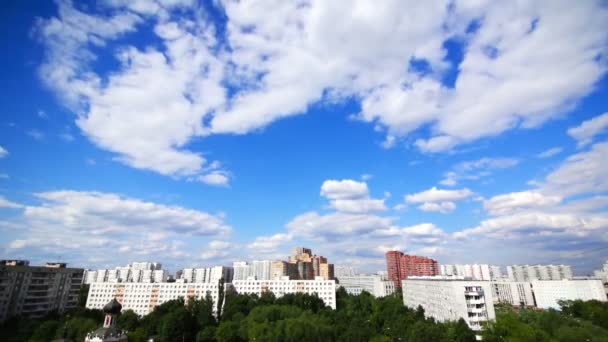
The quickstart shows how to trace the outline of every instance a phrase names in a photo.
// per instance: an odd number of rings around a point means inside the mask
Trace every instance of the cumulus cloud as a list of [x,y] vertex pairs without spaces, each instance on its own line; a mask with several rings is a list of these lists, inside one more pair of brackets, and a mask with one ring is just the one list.
[[559,147],[553,147],[541,152],[536,155],[537,158],[542,158],[540,159],[548,158],[552,157],[562,152],[563,150],[563,148]]
[[570,196],[587,193],[589,194],[600,193],[608,191],[608,167],[606,167],[606,160],[608,160],[608,142],[602,142],[594,145],[587,151],[574,154],[569,157],[556,169],[547,176],[545,180],[540,186],[544,192],[552,194],[558,194],[564,196]]
[[512,158],[490,158],[487,157],[476,160],[461,162],[453,166],[452,171],[445,172],[444,179],[440,181],[440,184],[447,186],[454,186],[461,180],[477,180],[481,178],[490,176],[495,170],[510,168],[519,164],[519,160]]
[[286,244],[292,241],[293,237],[289,234],[279,233],[269,236],[262,236],[258,237],[251,243],[246,246],[250,249],[266,253],[270,253],[275,252]]
[[321,187],[321,195],[330,200],[330,206],[340,212],[355,213],[363,213],[386,210],[385,199],[374,199],[369,197],[369,191],[366,183],[348,179],[343,180],[326,180]]
[[523,191],[521,192],[516,192],[495,196],[483,203],[485,209],[492,215],[505,215],[519,210],[526,209],[555,206],[562,201],[562,198],[558,196],[548,196],[538,192],[532,191]]
[[[124,164],[168,175],[201,175],[206,161],[203,155],[187,148],[191,140],[211,134],[252,132],[282,118],[305,113],[310,105],[320,101],[359,98],[362,110],[356,117],[386,131],[386,148],[422,127],[429,127],[413,143],[425,152],[440,152],[480,138],[494,136],[510,129],[534,127],[571,109],[607,71],[602,56],[606,55],[608,9],[593,1],[573,7],[569,1],[469,4],[440,1],[413,2],[395,1],[376,6],[364,1],[312,1],[303,6],[299,3],[249,2],[227,1],[217,5],[226,21],[219,30],[206,12],[190,3],[178,3],[179,11],[192,12],[187,16],[173,16],[173,6],[159,2],[127,2],[115,0],[103,4],[110,10],[96,15],[65,1],[58,1],[58,16],[37,21],[37,36],[45,47],[46,58],[39,71],[42,78],[78,116],[77,124],[84,134],[99,147],[114,152]],[[131,33],[151,28],[159,44],[137,48],[127,40]],[[119,66],[106,75],[98,73],[91,65],[100,58],[114,58]],[[445,42],[449,40],[462,43],[463,61],[448,60]],[[439,81],[443,76],[458,69],[454,85]],[[110,54],[97,55],[98,47],[108,48]],[[479,24],[475,31],[466,30],[474,21]],[[564,12],[570,13],[568,22],[561,20]]]
[[596,136],[608,131],[608,112],[607,112],[585,121],[580,124],[579,126],[573,127],[568,130],[568,134],[577,141],[577,144],[579,148],[583,147],[591,143]]
[[200,175],[199,180],[202,182],[210,185],[223,186],[227,185],[228,184],[230,179],[229,178],[226,174],[225,172],[215,171],[201,176]]
[[[39,255],[49,256],[68,255],[81,263],[85,263],[93,257],[108,258],[107,250],[121,250],[121,260],[128,262],[129,258],[158,257],[174,260],[185,257],[195,260],[203,258],[192,253],[192,247],[185,248],[186,244],[212,237],[222,237],[231,232],[231,227],[226,224],[221,216],[182,207],[165,205],[110,193],[75,191],[64,190],[39,193],[34,195],[41,203],[37,205],[11,205],[23,211],[17,221],[19,228],[16,233],[19,237],[9,244],[9,248],[18,249],[30,247],[28,256],[35,257]],[[228,250],[224,240],[216,240],[209,243],[209,250]]]
[[22,205],[8,200],[2,196],[0,196],[0,208],[9,208],[16,209],[24,207]]
[[406,203],[422,203],[418,207],[420,210],[432,212],[447,213],[452,212],[456,207],[455,201],[463,200],[473,195],[473,192],[466,188],[458,190],[450,190],[440,189],[433,187],[429,189],[418,193],[410,194],[404,196]]
[[9,153],[4,147],[0,146],[0,158],[2,158],[6,157]]

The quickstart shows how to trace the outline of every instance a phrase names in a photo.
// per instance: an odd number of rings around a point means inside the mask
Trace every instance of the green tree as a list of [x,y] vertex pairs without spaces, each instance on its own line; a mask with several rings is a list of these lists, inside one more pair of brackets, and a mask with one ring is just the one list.
[[184,341],[193,341],[196,335],[194,318],[183,306],[170,312],[162,317],[159,337],[161,341],[165,342]]
[[229,320],[223,320],[218,327],[215,336],[218,342],[238,342],[245,341],[239,334],[239,330],[240,326],[237,322]]
[[117,319],[117,326],[121,329],[125,330],[126,331],[132,331],[136,330],[139,325],[139,316],[132,310],[128,310],[121,312]]
[[33,332],[29,340],[31,342],[44,342],[55,336],[60,325],[60,322],[55,320],[49,320],[41,323]]
[[83,284],[80,288],[78,298],[78,307],[84,308],[86,305],[86,303],[88,296],[90,285],[88,284]]

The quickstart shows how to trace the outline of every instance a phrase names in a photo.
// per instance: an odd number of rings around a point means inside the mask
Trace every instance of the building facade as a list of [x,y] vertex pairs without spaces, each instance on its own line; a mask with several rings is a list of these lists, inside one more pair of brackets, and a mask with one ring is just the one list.
[[572,279],[573,277],[571,266],[567,265],[514,265],[510,266],[507,266],[507,274],[510,281],[527,282],[535,280],[553,280]]
[[230,283],[233,279],[234,271],[233,267],[221,266],[213,266],[215,267],[201,268],[187,268],[182,270],[180,278],[177,279],[183,279],[183,282],[190,283],[218,283],[221,278],[223,278],[225,282]]
[[445,265],[440,265],[440,275],[447,276],[455,276],[467,278],[474,280],[494,280],[502,278],[502,273],[500,267],[492,265],[484,264],[447,264]]
[[398,251],[387,251],[386,256],[388,279],[394,282],[397,288],[401,288],[401,280],[405,279],[411,276],[433,276],[439,274],[439,266],[437,261],[433,259],[425,257],[408,255]]
[[45,266],[30,266],[28,261],[0,261],[0,322],[14,316],[21,315],[32,318],[40,318],[53,311],[61,313],[77,306],[79,292],[83,282],[84,269],[78,268],[67,268],[65,263],[49,263]]
[[608,259],[599,270],[594,271],[594,276],[597,278],[601,279],[603,283],[608,283]]
[[282,279],[264,280],[256,280],[252,279],[244,280],[235,280],[232,284],[237,293],[248,294],[255,294],[259,296],[268,291],[273,293],[276,297],[280,297],[286,294],[299,293],[316,294],[322,299],[325,304],[333,309],[336,309],[336,284],[335,280],[325,280],[320,277],[314,280],[291,280],[284,276]]
[[383,279],[380,275],[355,275],[353,276],[344,276],[337,279],[337,287],[343,287],[349,294],[358,295],[365,291],[371,294],[375,297],[382,297],[390,295],[395,292],[395,286],[394,282]]
[[[208,293],[213,300],[215,310],[219,296],[219,283],[187,283],[183,282],[167,283],[106,283],[92,283],[90,286],[86,307],[90,309],[101,309],[114,298],[121,304],[123,310],[132,310],[140,316],[146,315],[154,310],[155,307],[168,301],[177,299],[181,297],[187,303],[190,298],[194,298],[198,299],[205,298]],[[230,286],[227,284],[226,289]]]
[[536,280],[531,282],[532,289],[535,297],[537,307],[542,309],[553,308],[559,308],[559,300],[597,300],[607,302],[606,294],[601,280],[597,279],[564,279],[562,280]]
[[402,281],[404,305],[414,309],[420,305],[424,308],[426,317],[432,317],[439,321],[454,321],[463,318],[472,330],[479,332],[482,328],[484,322],[495,319],[492,291],[490,282],[484,281],[463,280],[438,277],[410,277]]
[[494,295],[494,303],[506,303],[515,306],[520,307],[524,306],[529,307],[534,307],[536,305],[531,285],[529,282],[516,282],[504,280],[502,281],[493,281],[491,285]]
[[89,284],[97,282],[145,282],[149,283],[166,281],[168,277],[167,271],[162,269],[162,264],[155,262],[135,262],[125,266],[111,269],[87,270],[84,279],[84,284]]

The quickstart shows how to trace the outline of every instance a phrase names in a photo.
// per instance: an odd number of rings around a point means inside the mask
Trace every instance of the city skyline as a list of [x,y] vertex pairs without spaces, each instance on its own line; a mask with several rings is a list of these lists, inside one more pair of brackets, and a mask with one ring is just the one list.
[[26,259],[35,264],[58,260],[79,268],[106,269],[136,261],[158,261],[170,270],[207,265],[228,265],[241,260],[286,260],[292,246],[307,246],[338,266],[352,266],[365,274],[386,269],[385,252],[393,250],[431,258],[442,264],[568,264],[576,274],[590,274],[607,260],[608,226],[608,79],[607,6],[596,2],[481,3],[469,6],[457,1],[416,4],[395,2],[376,7],[367,2],[240,3],[229,1],[126,1],[74,2],[60,0],[53,2],[20,1],[2,4],[1,41],[9,52],[0,56],[3,67],[0,132],[0,259]]

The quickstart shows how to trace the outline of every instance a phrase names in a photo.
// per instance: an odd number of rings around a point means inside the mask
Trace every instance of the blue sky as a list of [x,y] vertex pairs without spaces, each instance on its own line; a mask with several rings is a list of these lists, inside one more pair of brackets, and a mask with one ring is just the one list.
[[530,2],[525,4],[448,2],[334,2],[132,1],[111,0],[86,3],[18,1],[4,2],[0,22],[3,46],[0,109],[0,258],[28,258],[35,262],[59,259],[85,267],[107,267],[140,260],[160,261],[172,268],[245,260],[285,258],[291,246],[306,245],[340,265],[352,265],[366,272],[384,269],[384,251],[398,249],[435,258],[444,263],[572,263],[581,274],[598,267],[608,251],[594,251],[608,243],[608,111],[607,104],[608,8],[599,2]]

